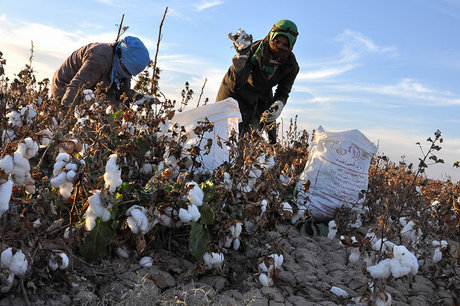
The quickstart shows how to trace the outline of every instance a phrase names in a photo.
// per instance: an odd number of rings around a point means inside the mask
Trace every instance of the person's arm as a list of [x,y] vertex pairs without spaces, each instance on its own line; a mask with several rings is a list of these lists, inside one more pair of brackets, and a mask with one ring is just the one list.
[[297,75],[299,71],[299,67],[297,63],[295,63],[291,70],[286,76],[282,78],[278,84],[274,97],[273,101],[282,101],[285,106],[286,103]]
[[91,88],[95,86],[102,78],[103,70],[100,66],[100,62],[94,59],[92,54],[90,53],[83,58],[83,64],[77,73],[66,87],[66,91],[62,98],[62,104],[67,107],[72,104],[75,99],[77,94],[80,89]]

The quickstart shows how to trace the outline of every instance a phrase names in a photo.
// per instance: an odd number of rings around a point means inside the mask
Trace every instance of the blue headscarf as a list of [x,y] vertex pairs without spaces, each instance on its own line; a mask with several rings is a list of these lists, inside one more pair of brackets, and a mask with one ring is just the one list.
[[[133,76],[143,71],[148,64],[150,60],[148,50],[139,38],[130,36],[127,36],[116,45],[115,50],[111,80],[112,84],[114,80],[118,86],[119,86],[122,79],[129,79]],[[121,66],[120,60],[131,74],[129,74],[124,71]]]

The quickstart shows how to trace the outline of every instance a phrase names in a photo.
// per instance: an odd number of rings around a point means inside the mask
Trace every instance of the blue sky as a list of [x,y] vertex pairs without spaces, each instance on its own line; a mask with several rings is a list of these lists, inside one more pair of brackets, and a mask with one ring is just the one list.
[[162,70],[159,88],[170,98],[178,99],[185,81],[189,81],[197,99],[206,77],[207,81],[204,96],[213,100],[234,53],[226,34],[242,28],[259,40],[263,38],[275,22],[281,19],[291,19],[297,24],[300,32],[294,51],[301,69],[282,117],[287,128],[289,120],[297,114],[299,126],[310,132],[320,125],[331,131],[358,129],[379,147],[380,151],[397,163],[403,154],[408,161],[416,161],[421,154],[416,142],[422,143],[438,129],[442,130],[444,142],[438,156],[446,161],[446,165],[435,165],[429,168],[428,176],[443,179],[450,177],[455,181],[460,180],[460,169],[451,168],[454,161],[460,160],[460,37],[460,0],[397,0],[375,1],[360,0],[310,1],[230,1],[226,0],[156,1],[83,0],[75,1],[34,0],[12,1],[2,0],[0,7],[0,49],[7,61],[6,72],[10,77],[28,62],[31,39],[34,43],[34,65],[38,78],[50,77],[64,59],[75,49],[90,42],[110,42],[114,40],[121,15],[125,14],[124,24],[130,27],[126,35],[139,36],[146,44],[153,59],[159,26],[165,7],[170,7],[164,24],[158,64]]

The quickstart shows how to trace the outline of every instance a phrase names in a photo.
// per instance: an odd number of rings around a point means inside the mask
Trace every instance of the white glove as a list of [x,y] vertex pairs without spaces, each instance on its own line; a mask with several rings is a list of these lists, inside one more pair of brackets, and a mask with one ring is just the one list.
[[272,122],[276,120],[280,115],[284,106],[284,103],[280,100],[278,100],[273,103],[268,110],[267,118],[267,122]]

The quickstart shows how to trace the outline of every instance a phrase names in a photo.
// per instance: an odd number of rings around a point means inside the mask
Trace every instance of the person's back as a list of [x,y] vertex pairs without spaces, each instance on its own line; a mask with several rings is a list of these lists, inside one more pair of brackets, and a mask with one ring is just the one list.
[[114,44],[104,43],[91,43],[73,52],[62,64],[54,74],[51,87],[51,96],[58,99],[62,97],[62,104],[67,105],[74,101],[69,101],[69,97],[74,97],[81,87],[90,88],[101,82],[104,87],[110,86],[112,65],[114,50]]

